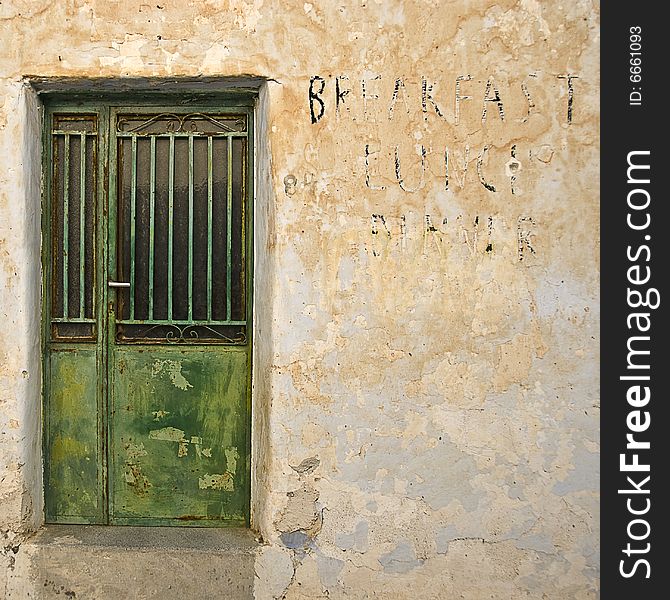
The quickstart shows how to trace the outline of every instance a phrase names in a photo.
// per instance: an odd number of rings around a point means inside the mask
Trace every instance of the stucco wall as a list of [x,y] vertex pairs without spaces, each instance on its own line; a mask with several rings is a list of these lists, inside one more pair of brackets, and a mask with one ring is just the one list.
[[576,0],[556,4],[531,0],[288,2],[220,0],[142,2],[131,0],[11,0],[0,3],[0,481],[0,526],[7,563],[21,535],[41,522],[39,407],[39,111],[36,97],[23,81],[24,76],[84,77],[259,76],[268,78],[259,107],[257,201],[256,331],[254,418],[254,524],[268,543],[257,558],[257,597],[303,598],[596,598],[598,587],[598,78],[598,3]]

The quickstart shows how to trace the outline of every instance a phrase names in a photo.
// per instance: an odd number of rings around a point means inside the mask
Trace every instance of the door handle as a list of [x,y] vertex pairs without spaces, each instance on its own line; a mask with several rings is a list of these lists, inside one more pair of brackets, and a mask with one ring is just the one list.
[[130,288],[131,285],[130,282],[126,282],[108,281],[108,287],[113,288]]

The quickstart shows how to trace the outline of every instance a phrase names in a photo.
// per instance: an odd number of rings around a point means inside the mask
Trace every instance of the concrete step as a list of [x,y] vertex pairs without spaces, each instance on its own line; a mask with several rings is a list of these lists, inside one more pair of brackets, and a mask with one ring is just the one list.
[[180,599],[245,600],[253,598],[255,552],[259,546],[250,530],[230,529],[144,527],[116,527],[69,525],[48,525],[21,545],[12,570],[8,574],[6,599],[13,600],[43,599],[48,600],[141,600],[148,599],[165,600]]

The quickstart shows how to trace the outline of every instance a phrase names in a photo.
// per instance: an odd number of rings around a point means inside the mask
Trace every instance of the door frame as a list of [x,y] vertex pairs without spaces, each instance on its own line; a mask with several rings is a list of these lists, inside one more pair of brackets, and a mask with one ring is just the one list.
[[[241,461],[244,466],[244,483],[247,498],[245,526],[250,527],[252,507],[251,489],[252,401],[253,344],[254,336],[253,306],[254,268],[255,159],[256,151],[255,121],[258,89],[239,91],[220,91],[213,93],[170,94],[162,92],[129,93],[61,92],[45,96],[42,135],[42,282],[41,341],[43,373],[42,398],[42,437],[45,522],[50,523],[82,523],[111,524],[110,508],[112,500],[110,492],[109,470],[111,466],[109,444],[111,439],[110,396],[112,337],[114,329],[114,311],[111,296],[107,281],[115,278],[117,257],[117,197],[114,137],[112,131],[115,114],[124,110],[150,113],[165,109],[194,112],[244,113],[247,117],[247,140],[245,186],[245,222],[247,342],[245,460]],[[98,149],[94,162],[96,195],[94,245],[96,250],[93,291],[96,320],[96,371],[104,376],[97,381],[96,394],[99,460],[97,470],[101,515],[99,519],[89,520],[48,513],[49,450],[50,426],[47,409],[50,396],[50,348],[63,347],[64,343],[51,341],[52,259],[52,170],[53,150],[51,133],[54,112],[74,114],[98,114]],[[193,521],[188,526],[218,526],[218,523]],[[173,519],[164,525],[177,524]]]

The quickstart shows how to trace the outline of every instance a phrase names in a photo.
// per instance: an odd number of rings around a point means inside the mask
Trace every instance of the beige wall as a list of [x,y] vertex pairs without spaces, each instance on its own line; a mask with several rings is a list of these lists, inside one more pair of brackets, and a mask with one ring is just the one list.
[[[363,0],[340,2],[65,0],[12,0],[0,3],[0,429],[0,535],[8,547],[41,521],[39,437],[39,101],[23,77],[85,77],[260,76],[270,79],[260,94],[257,187],[257,316],[255,392],[254,523],[268,543],[258,558],[258,597],[315,598],[596,598],[599,574],[598,215],[599,35],[597,2]],[[319,466],[302,474],[291,468],[313,457]]]

